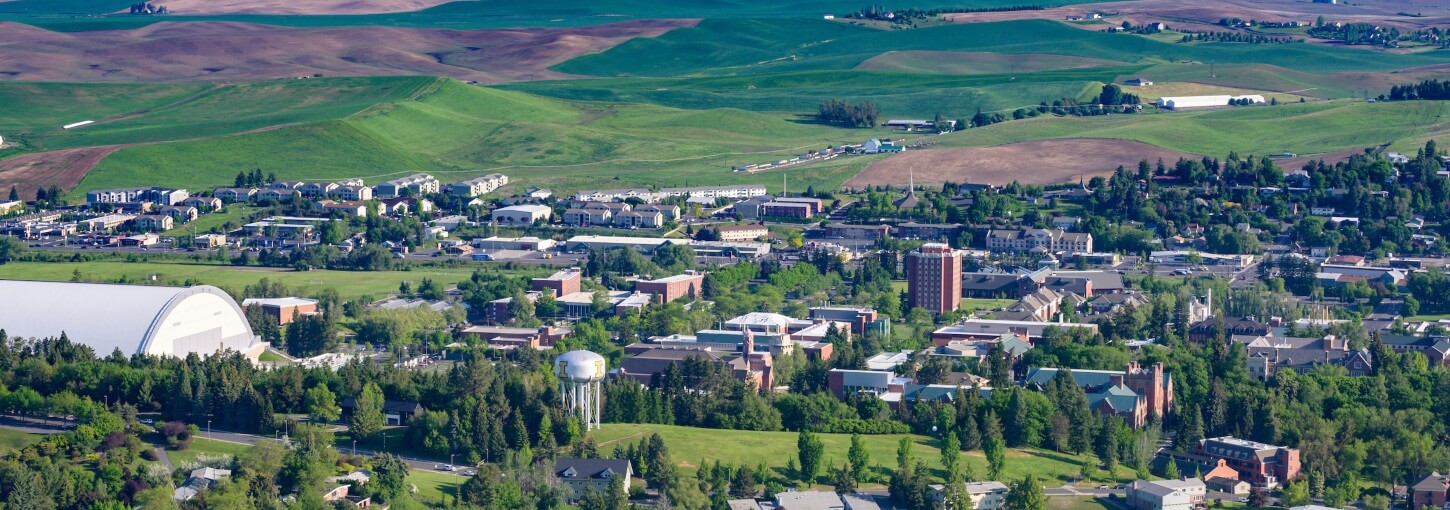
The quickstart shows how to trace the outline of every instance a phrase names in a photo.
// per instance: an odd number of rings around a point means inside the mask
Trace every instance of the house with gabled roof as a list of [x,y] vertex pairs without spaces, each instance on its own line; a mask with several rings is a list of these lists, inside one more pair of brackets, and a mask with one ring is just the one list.
[[553,474],[568,502],[578,502],[590,488],[601,493],[608,491],[611,484],[621,484],[626,491],[634,476],[630,462],[624,459],[575,458],[558,458],[555,463]]

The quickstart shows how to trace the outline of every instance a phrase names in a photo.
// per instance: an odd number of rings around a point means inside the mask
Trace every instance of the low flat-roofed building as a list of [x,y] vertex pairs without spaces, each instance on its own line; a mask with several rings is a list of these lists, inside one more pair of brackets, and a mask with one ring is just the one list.
[[571,237],[566,242],[567,248],[572,251],[581,250],[604,250],[616,248],[630,248],[645,254],[651,254],[660,247],[669,244],[692,244],[689,240],[641,237],[582,235]]
[[551,250],[558,245],[553,239],[543,239],[531,236],[525,237],[513,237],[509,238],[493,236],[488,238],[474,239],[471,244],[476,248],[484,250],[506,250],[539,251]]
[[683,274],[652,280],[639,280],[634,283],[636,292],[650,293],[656,296],[657,303],[663,304],[684,298],[691,300],[699,300],[703,295],[703,286],[704,274],[692,271]]
[[1129,485],[1127,492],[1127,505],[1136,510],[1193,510],[1203,505],[1207,492],[1204,482],[1195,478],[1184,480],[1168,480],[1156,481],[1138,480]]
[[244,309],[251,306],[259,306],[263,312],[277,321],[279,325],[285,325],[291,323],[297,317],[319,313],[318,306],[319,300],[296,297],[285,297],[281,298],[247,298],[240,304]]
[[551,291],[556,298],[562,296],[581,292],[582,272],[579,268],[567,268],[555,272],[547,277],[531,279],[530,286],[533,291]]
[[491,214],[491,219],[500,224],[514,226],[528,226],[540,221],[548,222],[554,212],[550,207],[542,205],[524,204],[495,209]]
[[942,327],[932,332],[932,340],[937,345],[943,345],[952,340],[988,340],[997,338],[1004,334],[1016,334],[1034,340],[1042,337],[1043,331],[1049,328],[1065,329],[1078,328],[1088,330],[1090,334],[1097,334],[1098,328],[1096,324],[1087,323],[1012,321],[971,318],[954,325]]
[[755,224],[746,224],[742,225],[723,225],[712,228],[720,241],[731,242],[753,241],[760,238],[769,236],[769,230],[765,225]]

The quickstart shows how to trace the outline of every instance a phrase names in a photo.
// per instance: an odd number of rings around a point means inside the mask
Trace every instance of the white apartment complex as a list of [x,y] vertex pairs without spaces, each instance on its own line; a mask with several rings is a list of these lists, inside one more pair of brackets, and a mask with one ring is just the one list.
[[989,230],[986,242],[987,249],[994,251],[1025,252],[1037,250],[1052,252],[1081,252],[1085,253],[1093,251],[1093,239],[1090,233],[1072,233],[1057,229],[1026,229],[1022,230]]

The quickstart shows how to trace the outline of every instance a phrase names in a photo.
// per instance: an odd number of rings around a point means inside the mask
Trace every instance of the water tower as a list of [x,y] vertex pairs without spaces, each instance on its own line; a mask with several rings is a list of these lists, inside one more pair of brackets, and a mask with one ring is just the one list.
[[579,415],[587,430],[598,429],[601,419],[602,397],[601,383],[607,372],[607,366],[604,357],[596,353],[584,350],[576,350],[560,355],[555,361],[555,373],[560,381],[561,400],[563,405]]

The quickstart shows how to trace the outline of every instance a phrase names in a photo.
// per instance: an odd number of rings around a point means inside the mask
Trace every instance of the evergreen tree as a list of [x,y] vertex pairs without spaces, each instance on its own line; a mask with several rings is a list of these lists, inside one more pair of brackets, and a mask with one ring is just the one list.
[[20,195],[16,186],[12,185],[11,191],[10,189],[9,193],[8,200],[12,201],[16,201],[20,200]]
[[383,413],[384,399],[383,393],[377,384],[369,381],[363,388],[361,392],[356,398],[352,414],[349,421],[349,430],[353,437],[363,441],[371,440],[384,429],[385,417]]
[[961,475],[961,451],[960,442],[955,432],[947,431],[941,446],[941,463],[945,471],[944,481],[948,483],[954,483],[960,481]]
[[992,480],[1000,480],[1005,468],[1005,448],[1001,439],[988,438],[983,449],[988,463],[988,478]]
[[1044,510],[1046,506],[1046,498],[1041,485],[1034,474],[1030,474],[1019,482],[1011,484],[1005,505],[1008,510]]

